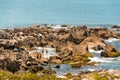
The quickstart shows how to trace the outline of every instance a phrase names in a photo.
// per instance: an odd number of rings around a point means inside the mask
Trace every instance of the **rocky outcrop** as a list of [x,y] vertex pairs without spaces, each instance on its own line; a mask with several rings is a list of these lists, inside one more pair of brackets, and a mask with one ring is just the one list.
[[87,27],[83,26],[83,27],[72,28],[70,32],[71,34],[69,38],[69,40],[75,43],[75,44],[79,44],[81,42],[88,36],[88,32]]
[[13,36],[3,30],[0,30],[0,39],[13,39]]
[[[4,29],[6,30],[0,30],[0,56],[1,62],[0,60],[1,69],[3,69],[2,67],[3,62],[2,61],[7,58],[9,58],[6,64],[8,64],[7,66],[11,67],[11,69],[10,69],[7,67],[6,67],[8,71],[14,72],[20,70],[27,70],[31,72],[35,73],[38,71],[42,71],[40,70],[45,69],[41,66],[46,64],[53,63],[58,65],[62,63],[71,64],[72,67],[80,67],[87,64],[89,61],[89,59],[87,58],[91,57],[90,52],[89,54],[89,49],[102,50],[100,49],[106,50],[100,54],[102,55],[100,56],[108,57],[113,57],[120,56],[118,51],[113,47],[110,46],[102,40],[111,37],[119,38],[118,37],[120,36],[118,34],[105,28],[91,28],[89,29],[85,26],[80,26],[68,28],[65,28],[53,29],[49,27],[47,27],[43,28],[38,25],[36,25],[31,27],[25,28],[16,28],[12,30]],[[39,51],[34,52],[35,49],[36,51],[38,47],[46,47],[55,48],[56,52],[56,53],[60,53],[58,55],[50,57],[51,58],[45,57],[43,57],[44,51],[38,52]],[[13,67],[9,64],[13,64],[16,65],[16,69],[11,70],[12,68]],[[17,64],[18,62],[19,64],[19,66],[17,66]],[[45,52],[48,54],[48,51]],[[33,53],[29,53],[32,52],[33,50]],[[18,67],[20,67],[21,68],[17,68]]]
[[112,30],[116,31],[120,31],[120,25],[114,25],[110,28],[112,28]]
[[117,33],[106,28],[90,28],[89,31],[90,35],[95,35],[104,39],[107,39],[111,37],[118,38],[119,38],[119,34],[117,34]]
[[101,54],[102,57],[116,57],[120,56],[120,52],[117,50],[111,45],[107,45],[106,47],[105,45],[105,49]]
[[7,70],[14,73],[15,72],[19,70],[20,69],[20,65],[17,61],[13,61],[9,58],[4,58],[6,59],[0,60],[0,68],[4,70]]
[[120,26],[118,25],[114,25],[110,28],[120,28]]
[[120,70],[115,70],[109,69],[111,70],[104,70],[98,71],[88,72],[90,71],[86,72],[82,72],[79,74],[77,75],[80,76],[81,80],[119,80],[120,79],[119,75],[120,77]]

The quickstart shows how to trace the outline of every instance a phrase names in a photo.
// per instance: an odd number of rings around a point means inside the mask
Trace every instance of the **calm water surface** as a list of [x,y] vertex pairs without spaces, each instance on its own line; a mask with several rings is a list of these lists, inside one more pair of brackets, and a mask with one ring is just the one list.
[[84,24],[106,24],[104,25],[111,24],[120,24],[120,0],[0,0],[0,27],[4,27],[9,28],[7,27],[23,26],[37,24],[42,24],[46,23],[51,24],[75,24],[79,25]]

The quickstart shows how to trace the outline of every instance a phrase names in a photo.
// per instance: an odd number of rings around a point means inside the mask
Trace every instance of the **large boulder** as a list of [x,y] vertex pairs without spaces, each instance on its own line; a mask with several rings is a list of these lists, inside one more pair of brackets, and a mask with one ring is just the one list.
[[78,44],[85,39],[88,35],[87,27],[83,26],[84,27],[75,27],[68,30],[61,29],[57,32],[58,36],[57,37],[59,41],[70,41],[74,43],[74,44]]
[[5,69],[3,70],[7,70],[14,73],[15,72],[19,70],[20,69],[19,66],[20,66],[18,62],[17,61],[13,61],[9,58],[4,58],[6,59],[0,60],[0,68]]
[[84,55],[87,53],[89,53],[89,49],[96,48],[104,48],[106,46],[106,42],[105,44],[104,42],[100,37],[94,36],[90,36],[86,38],[79,44],[78,45],[74,45],[72,50],[73,56],[79,55],[83,54]]
[[12,39],[13,37],[8,33],[3,30],[0,30],[0,39]]
[[40,54],[42,53],[34,52],[33,53],[29,53],[29,54],[32,58],[38,60],[36,59],[40,59],[42,55]]
[[102,38],[106,39],[107,37],[107,39],[111,37],[120,38],[118,34],[117,33],[106,28],[90,28],[89,31],[90,35],[95,35]]
[[2,40],[4,39],[0,40],[0,46],[4,47],[6,50],[6,48],[9,49],[15,49],[13,48],[18,47],[18,41],[14,40],[16,39],[8,40],[4,40],[6,39]]
[[1,60],[5,58],[10,58],[12,61],[17,60],[17,54],[20,54],[18,52],[14,52],[11,50],[5,50],[7,49],[3,50],[1,54],[0,53],[0,58]]
[[85,50],[87,47],[89,49],[100,46],[103,47],[105,47],[107,45],[103,40],[102,38],[95,36],[90,36],[86,38],[85,38],[83,42],[80,43],[81,47],[82,46],[86,45],[86,48],[84,47]]
[[117,50],[111,45],[107,45],[106,47],[105,45],[105,49],[101,54],[102,57],[116,57],[120,56],[120,52]]
[[71,34],[69,38],[69,40],[75,43],[75,44],[79,44],[81,42],[88,36],[88,32],[86,27],[78,27],[71,29],[70,34],[71,32]]

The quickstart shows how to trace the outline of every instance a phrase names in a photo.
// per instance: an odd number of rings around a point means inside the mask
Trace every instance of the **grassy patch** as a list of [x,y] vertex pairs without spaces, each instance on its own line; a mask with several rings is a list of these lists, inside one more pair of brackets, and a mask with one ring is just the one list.
[[90,75],[93,79],[94,80],[108,80],[106,76],[98,74],[99,73],[95,72]]
[[118,52],[110,52],[109,55],[111,57],[116,57],[120,56],[120,52],[116,51]]
[[14,73],[14,74],[6,71],[2,71],[1,69],[0,74],[0,80],[66,80],[68,79],[57,78],[55,75],[45,74],[43,76],[39,76],[38,73],[33,74],[33,73],[26,72],[18,73]]

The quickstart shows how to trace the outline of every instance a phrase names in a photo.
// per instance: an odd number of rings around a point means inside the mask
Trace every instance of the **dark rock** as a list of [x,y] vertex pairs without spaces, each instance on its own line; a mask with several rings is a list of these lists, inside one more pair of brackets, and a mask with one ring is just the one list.
[[70,40],[71,41],[72,41],[76,44],[78,44],[84,40],[88,35],[88,33],[87,28],[81,27],[76,27],[78,28],[73,28],[70,33],[71,33]]
[[60,67],[59,63],[58,65],[55,65],[55,68],[60,68]]
[[18,62],[16,61],[11,61],[11,59],[7,58],[2,60],[1,59],[1,64],[4,64],[0,66],[2,67],[2,68],[9,71],[14,73],[15,72],[19,70],[20,69],[19,65],[20,66]]
[[116,25],[114,25],[110,28],[120,28],[120,26]]
[[50,68],[45,68],[43,71],[43,73],[53,75],[51,74],[56,74],[56,72]]
[[111,45],[107,45],[105,48],[105,49],[101,54],[102,57],[116,57],[120,56],[120,52],[117,50]]
[[27,65],[30,72],[35,73],[44,69],[41,65],[37,64],[38,65],[31,63],[29,66]]

